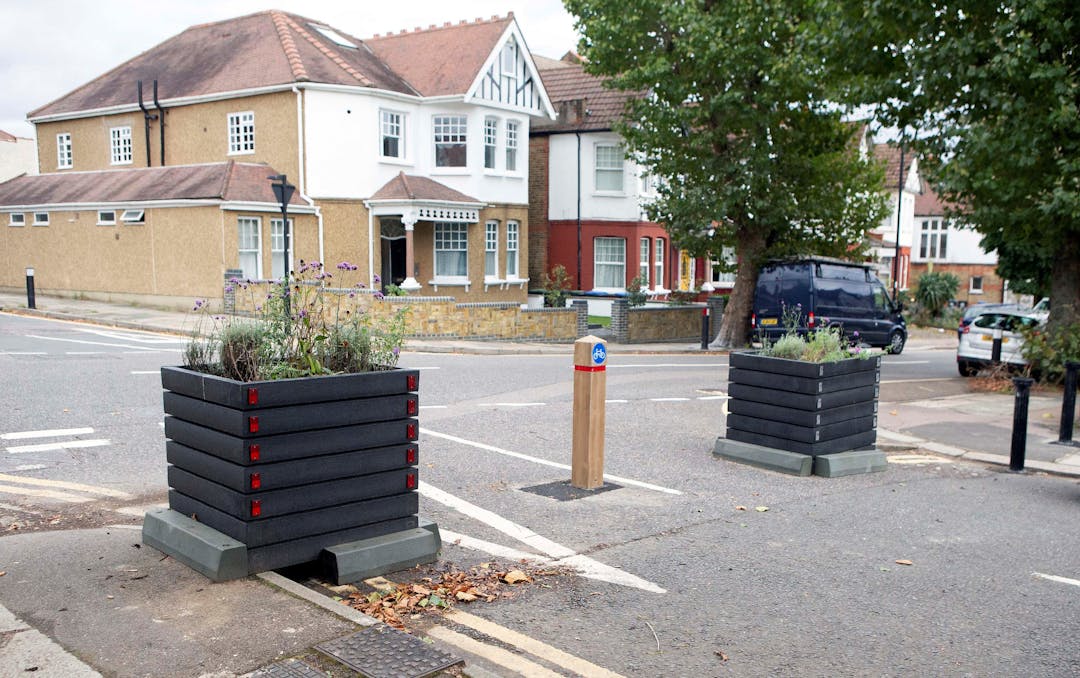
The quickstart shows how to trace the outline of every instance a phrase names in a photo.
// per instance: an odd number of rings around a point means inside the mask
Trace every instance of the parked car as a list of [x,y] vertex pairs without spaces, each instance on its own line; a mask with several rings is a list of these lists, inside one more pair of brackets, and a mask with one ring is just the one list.
[[993,311],[1018,311],[1022,309],[1021,305],[1013,304],[977,303],[966,308],[958,326],[958,339],[961,338],[965,328],[969,326],[974,319],[979,315]]
[[902,315],[902,305],[893,301],[881,281],[875,277],[869,264],[819,257],[808,257],[799,259],[767,262],[760,271],[754,297],[752,328],[764,340],[776,340],[787,331],[785,309],[793,316],[798,315],[797,331],[803,333],[824,327],[838,327],[849,340],[884,348],[894,354],[900,354],[907,340],[906,322]]
[[957,351],[957,363],[959,374],[965,377],[974,376],[981,368],[993,364],[992,355],[995,333],[1000,330],[1002,344],[1000,358],[1003,364],[1020,367],[1028,365],[1022,353],[1024,338],[1023,331],[1040,327],[1045,322],[1045,318],[1029,312],[1010,310],[987,311],[977,316],[962,331]]

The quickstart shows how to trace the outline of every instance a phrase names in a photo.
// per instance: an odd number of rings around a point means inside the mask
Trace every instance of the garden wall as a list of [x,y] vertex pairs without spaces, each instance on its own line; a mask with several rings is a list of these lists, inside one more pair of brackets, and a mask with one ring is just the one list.
[[708,304],[696,304],[662,307],[630,307],[627,300],[614,300],[612,307],[612,318],[611,327],[614,343],[640,343],[674,341],[700,341],[702,333],[702,311],[708,307],[710,323],[709,336],[710,341],[714,338],[719,329],[723,311],[725,297],[710,297]]

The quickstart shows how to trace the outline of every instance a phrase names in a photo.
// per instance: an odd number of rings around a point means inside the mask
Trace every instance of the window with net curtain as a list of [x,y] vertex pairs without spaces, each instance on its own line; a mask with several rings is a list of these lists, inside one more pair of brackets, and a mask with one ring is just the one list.
[[489,221],[486,223],[485,244],[485,276],[492,278],[497,278],[497,260],[498,238],[498,221]]
[[507,221],[507,228],[506,263],[506,274],[507,278],[518,278],[519,224],[515,221]]
[[624,153],[621,145],[611,144],[598,144],[595,148],[595,183],[597,191],[623,192],[623,175]]
[[467,163],[467,117],[463,115],[447,115],[443,116],[434,116],[433,123],[436,167],[465,167]]
[[596,237],[594,241],[594,288],[622,289],[625,285],[626,257],[626,242],[624,238],[608,237]]
[[261,278],[260,253],[260,222],[258,218],[248,217],[238,217],[238,263],[244,278],[255,280]]
[[443,278],[466,278],[468,274],[467,263],[467,224],[435,222],[435,276]]

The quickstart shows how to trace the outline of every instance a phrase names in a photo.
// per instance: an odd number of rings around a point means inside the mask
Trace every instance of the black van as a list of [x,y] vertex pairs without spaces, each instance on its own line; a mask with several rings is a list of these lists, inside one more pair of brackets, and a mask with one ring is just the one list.
[[798,316],[797,328],[800,333],[819,328],[838,327],[850,341],[888,349],[889,353],[900,354],[906,342],[907,331],[900,304],[894,303],[883,284],[872,274],[871,265],[821,257],[809,257],[800,259],[768,262],[761,268],[754,297],[752,324],[753,332],[760,338],[774,341],[786,332],[784,310],[788,310],[789,316]]

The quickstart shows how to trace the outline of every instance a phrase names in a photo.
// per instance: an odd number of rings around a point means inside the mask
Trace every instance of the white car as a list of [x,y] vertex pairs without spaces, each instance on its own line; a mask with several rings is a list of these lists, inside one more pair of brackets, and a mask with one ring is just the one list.
[[974,376],[980,368],[993,364],[992,357],[993,345],[996,334],[1000,334],[1002,344],[1000,358],[1001,362],[1015,366],[1027,366],[1027,361],[1022,354],[1024,337],[1021,330],[1039,327],[1045,320],[1045,316],[1020,311],[998,310],[984,313],[978,316],[967,326],[962,328],[957,353],[957,364],[960,375],[965,377]]

